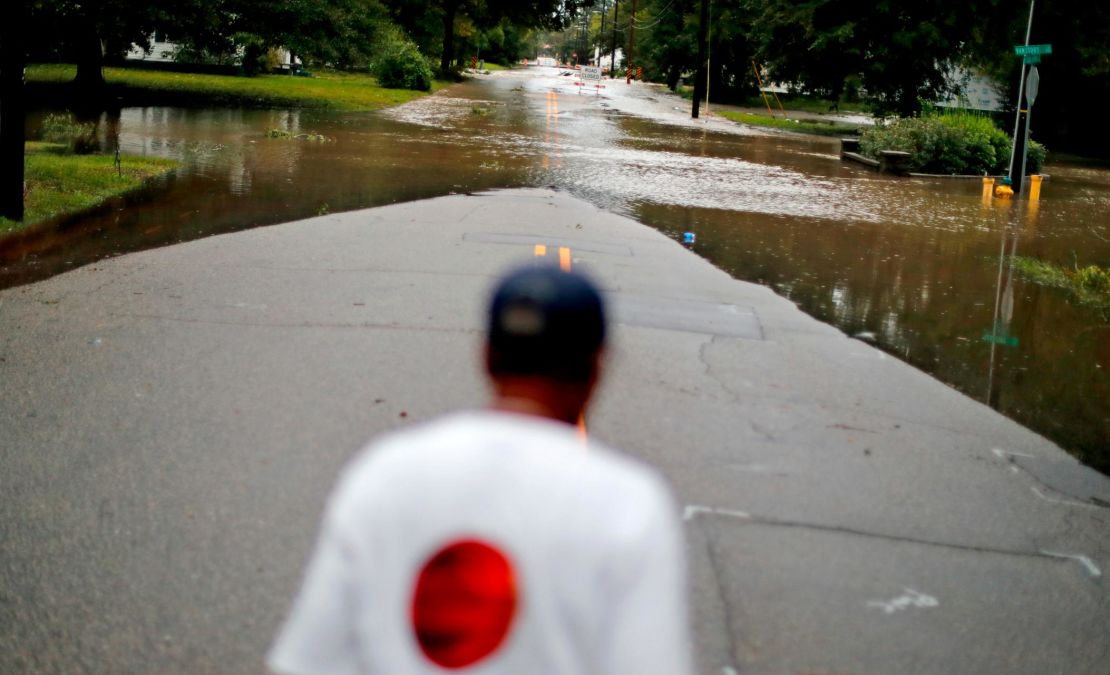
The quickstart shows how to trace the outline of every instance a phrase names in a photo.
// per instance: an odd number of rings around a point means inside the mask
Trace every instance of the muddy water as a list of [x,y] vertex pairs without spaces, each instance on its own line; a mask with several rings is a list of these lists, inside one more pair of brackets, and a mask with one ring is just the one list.
[[[1105,311],[1074,305],[1064,293],[1023,282],[1013,275],[1004,256],[1014,252],[1066,264],[1110,263],[1110,170],[1054,165],[1039,208],[1031,212],[1025,204],[983,205],[978,182],[889,179],[838,161],[836,141],[812,137],[718,132],[651,121],[667,103],[649,92],[620,103],[577,94],[568,79],[532,74],[470,83],[401,108],[375,114],[163,108],[129,109],[102,124],[106,145],[118,141],[123,152],[181,159],[183,169],[138,195],[81,218],[40,228],[0,246],[0,286],[22,283],[118,253],[314,215],[452,193],[500,187],[552,185],[642,221],[677,238],[695,232],[695,251],[739,278],[767,283],[814,315],[878,345],[1051,438],[1108,472],[1110,468],[1110,318]],[[268,129],[324,134],[326,142],[265,137]],[[617,109],[642,111],[649,118],[622,113]]]

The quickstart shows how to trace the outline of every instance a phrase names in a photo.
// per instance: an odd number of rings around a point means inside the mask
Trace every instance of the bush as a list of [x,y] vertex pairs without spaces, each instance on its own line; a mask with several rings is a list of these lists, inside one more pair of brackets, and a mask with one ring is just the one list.
[[372,71],[382,87],[425,91],[430,90],[433,78],[432,69],[415,44],[407,39],[390,40],[374,61]]
[[1030,140],[1027,155],[1027,174],[1039,173],[1043,167],[1047,157],[1047,150],[1045,146],[1035,141]]
[[[999,174],[1007,171],[1012,143],[1010,137],[987,116],[970,113],[941,113],[915,118],[903,118],[880,124],[863,132],[860,142],[861,153],[877,159],[881,150],[898,150],[911,153],[910,170],[928,173],[949,174]],[[1039,172],[1045,160],[1046,150],[1042,144],[1030,142],[1027,165],[1029,173]]]
[[90,122],[78,122],[71,114],[49,114],[43,120],[41,128],[42,140],[51,143],[61,144],[70,152],[81,155],[94,153],[99,150],[99,143],[97,137],[97,124]]

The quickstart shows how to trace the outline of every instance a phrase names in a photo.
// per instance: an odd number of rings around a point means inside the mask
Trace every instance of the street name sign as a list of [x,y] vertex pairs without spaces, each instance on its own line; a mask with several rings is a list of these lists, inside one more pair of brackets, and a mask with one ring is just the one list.
[[1019,339],[1014,336],[1010,336],[1003,334],[999,334],[991,332],[985,332],[982,337],[983,342],[992,343],[1009,347],[1017,347],[1019,343]]
[[1036,64],[1040,62],[1041,56],[1052,54],[1052,44],[1038,44],[1036,45],[1018,45],[1014,46],[1015,55],[1022,56],[1024,64]]

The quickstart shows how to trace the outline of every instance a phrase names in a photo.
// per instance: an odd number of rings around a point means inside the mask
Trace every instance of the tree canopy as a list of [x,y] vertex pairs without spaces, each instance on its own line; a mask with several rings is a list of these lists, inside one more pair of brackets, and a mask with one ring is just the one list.
[[[262,68],[267,49],[284,46],[310,64],[347,68],[368,66],[382,45],[412,40],[426,57],[437,57],[442,71],[451,70],[460,59],[473,55],[504,62],[526,56],[533,30],[558,31],[574,24],[561,38],[548,34],[545,40],[588,55],[597,47],[608,54],[617,43],[628,51],[630,25],[636,30],[636,66],[643,66],[648,76],[674,87],[697,69],[698,0],[639,0],[635,17],[630,17],[632,0],[617,4],[609,0],[290,0],[274,3],[239,0],[25,0],[24,41],[34,60],[69,60],[78,63],[78,82],[91,88],[100,84],[100,64],[122,54],[133,43],[142,45],[154,31],[167,32],[195,58],[234,60],[249,70]],[[923,103],[947,96],[953,67],[984,70],[1008,87],[1011,101],[1015,98],[1021,64],[1011,48],[1024,40],[1028,5],[986,0],[710,0],[710,92],[717,101],[738,101],[757,93],[751,63],[759,63],[773,81],[834,100],[862,92],[878,113],[914,114]],[[1110,4],[1084,0],[1037,0],[1032,41],[1054,44],[1054,52],[1041,63],[1042,93],[1034,126],[1043,137],[1110,153],[1110,135],[1095,132],[1100,109],[1088,103],[1110,96]],[[576,21],[585,11],[592,15],[586,21]]]

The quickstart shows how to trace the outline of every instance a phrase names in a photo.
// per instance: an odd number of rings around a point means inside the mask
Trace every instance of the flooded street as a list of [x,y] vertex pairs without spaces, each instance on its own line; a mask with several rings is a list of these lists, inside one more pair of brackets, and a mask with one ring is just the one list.
[[[571,79],[549,70],[482,78],[396,109],[375,113],[159,108],[127,109],[101,126],[127,152],[182,160],[182,169],[142,194],[83,218],[35,230],[0,246],[0,287],[25,283],[113,255],[256,226],[401,201],[503,187],[554,186],[681,239],[683,232],[696,233],[695,251],[737,278],[766,283],[813,315],[877,345],[1050,438],[1107,472],[1110,462],[1110,317],[1102,310],[1074,304],[1064,292],[1023,282],[1011,273],[1007,256],[1014,253],[1077,266],[1110,261],[1110,170],[1050,164],[1040,207],[1031,212],[1025,203],[983,205],[978,181],[894,179],[838,161],[838,141],[816,137],[758,133],[738,126],[689,122],[686,103],[639,85],[626,94],[623,82],[609,83],[602,96],[579,95]],[[270,129],[324,135],[328,141],[269,138]]]

